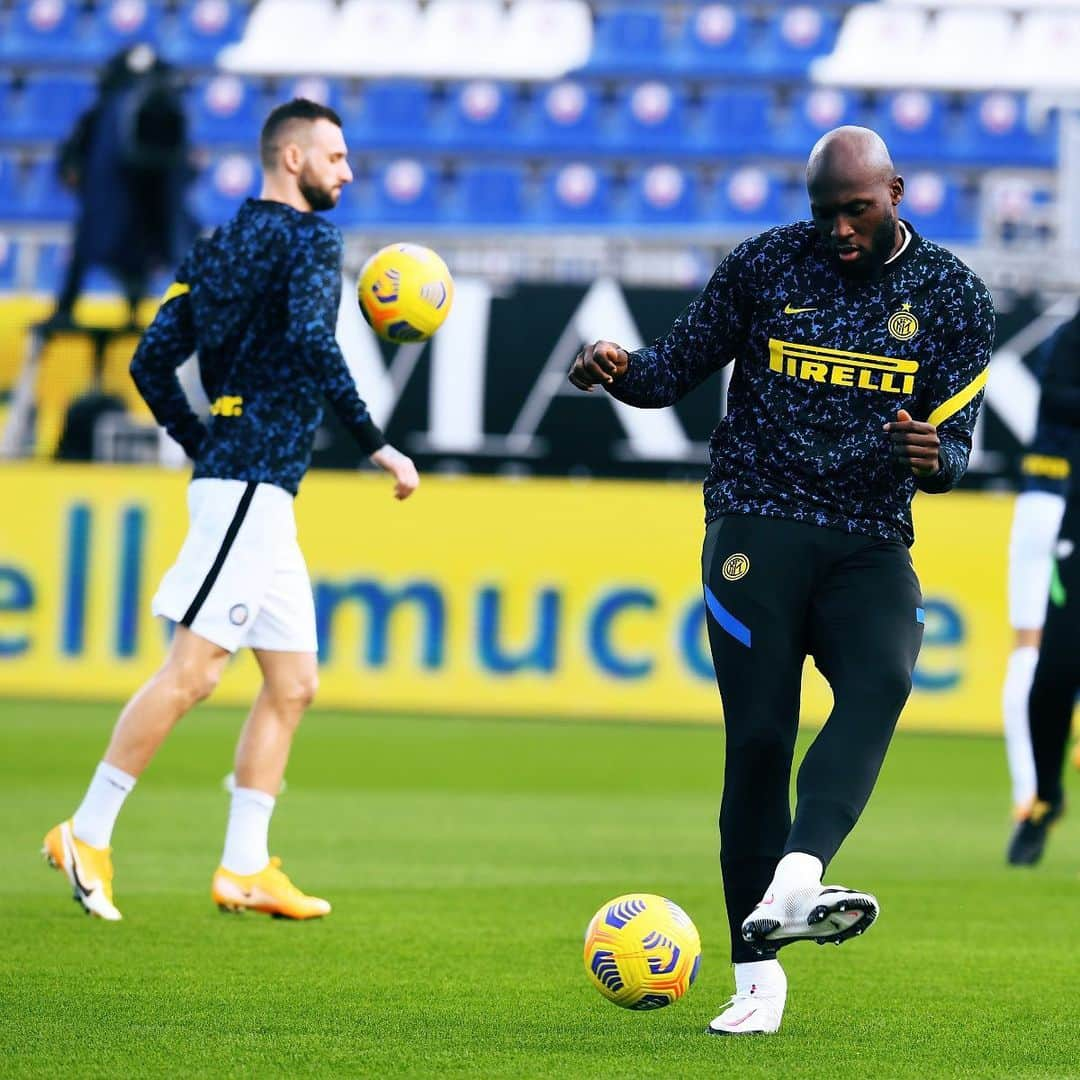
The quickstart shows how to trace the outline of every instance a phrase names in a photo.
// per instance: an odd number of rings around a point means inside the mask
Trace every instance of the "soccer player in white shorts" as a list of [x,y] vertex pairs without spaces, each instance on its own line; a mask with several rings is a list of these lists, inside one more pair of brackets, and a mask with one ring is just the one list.
[[[213,691],[232,653],[251,647],[264,680],[235,748],[235,780],[222,860],[210,883],[212,899],[225,911],[255,910],[298,920],[329,914],[330,904],[295,887],[269,852],[268,829],[295,730],[318,685],[316,627],[311,585],[297,538],[292,502],[310,461],[314,436],[326,401],[373,462],[393,475],[397,499],[409,497],[420,482],[412,461],[387,444],[357,392],[334,336],[341,288],[342,238],[337,228],[312,212],[336,206],[343,185],[352,179],[339,117],[325,106],[298,98],[272,111],[259,138],[265,180],[260,198],[246,200],[232,220],[193,245],[132,360],[131,373],[155,417],[195,463],[188,495],[190,527],[180,552],[154,597],[152,609],[177,627],[165,663],[125,706],[84,798],[74,814],[46,834],[43,853],[67,876],[76,899],[88,913],[113,921],[122,918],[112,896],[111,832],[125,799],[169,731],[188,710]],[[198,352],[202,385],[212,406],[205,423],[190,408],[175,371],[194,352]]]
[[[1014,645],[1007,662],[1002,697],[1006,749],[1011,783],[1014,818],[1017,822],[1025,817],[1035,794],[1035,771],[1028,725],[1028,698],[1035,669],[1046,609],[1053,559],[1053,552],[1065,505],[1064,495],[1040,486],[1020,493],[1016,498],[1010,537],[1008,575],[1008,600],[1010,624],[1014,632]],[[1029,455],[1026,461],[1028,468],[1067,470],[1068,462],[1063,459]]]

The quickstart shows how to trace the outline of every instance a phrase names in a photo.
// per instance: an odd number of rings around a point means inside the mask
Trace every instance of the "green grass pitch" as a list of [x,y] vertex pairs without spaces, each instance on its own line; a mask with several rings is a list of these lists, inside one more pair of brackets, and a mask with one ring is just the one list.
[[[72,811],[103,748],[115,711],[106,707],[0,702],[0,937],[0,1076],[181,1076],[770,1077],[1080,1077],[1080,821],[1069,817],[1057,828],[1041,868],[1009,871],[1002,863],[1009,817],[1002,743],[990,738],[899,735],[867,812],[827,878],[876,892],[884,910],[873,932],[840,948],[795,945],[782,954],[791,987],[783,1028],[775,1038],[711,1039],[702,1030],[731,989],[714,828],[723,756],[722,731],[705,727],[347,715],[315,710],[301,729],[272,830],[272,844],[299,885],[333,900],[332,917],[309,924],[220,915],[208,899],[228,807],[221,784],[241,715],[204,707],[177,729],[130,799],[114,835],[120,925],[89,920],[70,900],[66,883],[37,856],[45,829]],[[684,1000],[652,1014],[627,1013],[605,1002],[586,981],[580,956],[584,926],[600,903],[627,890],[669,894],[695,918],[705,946],[701,975]]]

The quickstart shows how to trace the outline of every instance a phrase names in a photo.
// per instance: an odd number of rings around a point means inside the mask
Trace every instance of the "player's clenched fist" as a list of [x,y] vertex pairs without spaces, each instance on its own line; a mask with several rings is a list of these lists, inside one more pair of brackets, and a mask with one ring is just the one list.
[[939,452],[940,442],[935,426],[925,422],[915,421],[906,410],[900,409],[897,413],[897,421],[884,425],[884,431],[890,435],[891,452],[894,459],[908,466],[919,476],[931,476],[940,470]]
[[590,393],[596,384],[609,385],[627,370],[629,358],[625,349],[615,343],[606,341],[599,341],[593,344],[585,346],[577,355],[568,375],[569,381],[577,388]]

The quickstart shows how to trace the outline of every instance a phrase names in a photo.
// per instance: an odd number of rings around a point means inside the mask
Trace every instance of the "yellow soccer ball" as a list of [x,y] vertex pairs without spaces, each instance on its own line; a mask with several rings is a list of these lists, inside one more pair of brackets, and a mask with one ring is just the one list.
[[395,343],[419,342],[429,339],[443,323],[453,302],[454,288],[452,277],[443,259],[428,247],[408,243],[395,243],[382,248],[369,258],[361,270],[358,286],[358,297],[361,310],[367,322],[382,339]]
[[620,896],[603,905],[590,922],[585,934],[584,963],[588,977],[601,994],[619,1006],[633,1010],[650,1010],[669,1005],[683,995],[697,976],[701,959],[700,937],[692,920],[677,904],[659,895],[640,893]]

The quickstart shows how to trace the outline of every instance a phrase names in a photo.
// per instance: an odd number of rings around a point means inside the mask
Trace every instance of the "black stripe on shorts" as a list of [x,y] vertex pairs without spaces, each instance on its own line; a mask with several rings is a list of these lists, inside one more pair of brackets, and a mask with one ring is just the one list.
[[181,620],[181,625],[189,628],[196,617],[217,579],[241,526],[258,486],[256,482],[248,482],[223,539],[222,544],[208,573],[186,613]]

